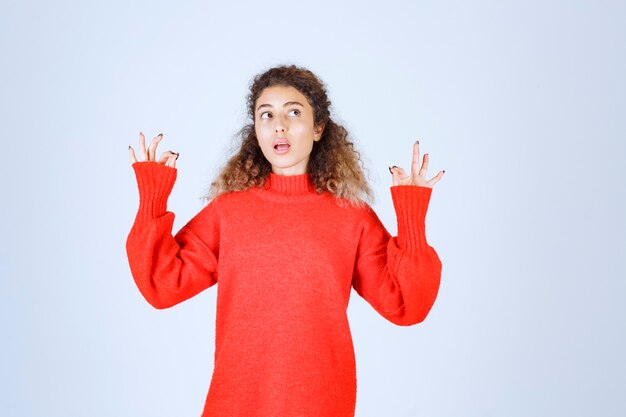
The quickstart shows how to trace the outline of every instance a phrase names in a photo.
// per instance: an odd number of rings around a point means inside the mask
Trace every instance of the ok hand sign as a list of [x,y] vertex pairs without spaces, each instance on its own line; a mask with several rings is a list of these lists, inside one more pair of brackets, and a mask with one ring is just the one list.
[[402,168],[394,166],[389,168],[392,176],[393,185],[410,185],[426,187],[430,188],[442,178],[445,171],[440,171],[436,176],[429,180],[426,180],[425,175],[428,168],[429,156],[427,152],[423,158],[423,163],[420,169],[419,164],[419,158],[420,154],[419,149],[419,141],[416,141],[413,148],[413,156],[411,168],[411,175],[407,176]]
[[[139,149],[144,162],[150,161],[164,164],[167,166],[175,168],[179,154],[172,151],[167,151],[163,153],[158,161],[156,159],[156,149],[163,137],[163,134],[156,135],[146,152],[144,133],[140,132],[139,137]],[[129,150],[131,161],[131,165],[138,161],[136,158],[133,148],[129,145]]]

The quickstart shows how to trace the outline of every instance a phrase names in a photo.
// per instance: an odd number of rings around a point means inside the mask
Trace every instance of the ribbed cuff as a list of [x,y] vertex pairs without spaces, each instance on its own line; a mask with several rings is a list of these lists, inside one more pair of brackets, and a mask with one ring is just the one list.
[[431,194],[432,194],[432,188],[412,185],[400,185],[390,187],[393,202],[397,218],[398,234],[397,238],[398,246],[411,252],[420,252],[426,250],[428,246],[425,233],[425,219]]
[[132,164],[136,176],[140,199],[138,213],[138,217],[145,219],[151,219],[163,216],[167,210],[167,201],[175,182],[177,175],[177,169],[152,161],[145,161],[141,162],[136,162]]

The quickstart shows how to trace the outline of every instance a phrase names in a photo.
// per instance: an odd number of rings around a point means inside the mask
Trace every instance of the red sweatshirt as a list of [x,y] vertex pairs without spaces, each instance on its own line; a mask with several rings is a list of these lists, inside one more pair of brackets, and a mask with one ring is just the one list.
[[212,200],[173,236],[174,213],[167,210],[167,201],[176,179],[177,169],[153,162],[133,163],[140,195],[139,209],[126,243],[130,269],[140,292],[151,305],[159,309],[171,307],[218,283],[215,340],[214,369],[202,417],[354,417],[356,396],[356,367],[347,309],[352,288],[386,319],[398,325],[409,326],[423,321],[431,309],[439,289],[441,266],[437,253],[425,240],[425,218],[432,188],[413,186],[391,186],[391,194],[397,217],[398,237],[391,237],[371,207],[340,206],[331,192],[317,193],[309,174],[283,176],[271,173],[264,186],[223,194]]

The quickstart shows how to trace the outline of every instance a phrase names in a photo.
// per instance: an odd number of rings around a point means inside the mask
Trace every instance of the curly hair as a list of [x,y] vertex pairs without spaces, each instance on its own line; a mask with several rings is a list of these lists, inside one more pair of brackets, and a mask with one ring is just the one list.
[[258,142],[255,130],[255,105],[258,98],[266,88],[274,86],[290,86],[295,88],[306,97],[313,110],[314,125],[324,124],[324,129],[320,140],[313,143],[307,169],[318,193],[327,191],[333,194],[343,206],[346,203],[359,206],[374,200],[374,195],[365,177],[359,152],[355,150],[353,143],[349,139],[349,134],[347,130],[332,119],[330,111],[331,103],[328,97],[324,83],[310,70],[294,65],[283,65],[271,68],[255,76],[251,83],[247,101],[248,115],[251,121],[238,131],[235,137],[240,138],[239,149],[225,164],[215,180],[211,183],[209,191],[203,198],[210,200],[221,194],[232,191],[242,191],[255,186],[260,187],[264,185],[271,171],[271,164],[264,156]]

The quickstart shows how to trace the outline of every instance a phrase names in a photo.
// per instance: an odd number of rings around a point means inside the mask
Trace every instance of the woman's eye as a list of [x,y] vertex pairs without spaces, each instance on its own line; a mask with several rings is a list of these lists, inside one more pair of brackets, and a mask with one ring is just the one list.
[[297,112],[297,116],[298,115],[300,114],[300,110],[296,109],[294,109],[289,113],[296,112]]
[[265,119],[263,118],[268,118],[263,116],[265,115],[268,115],[269,118],[269,112],[263,112],[262,114],[261,112],[260,118]]

